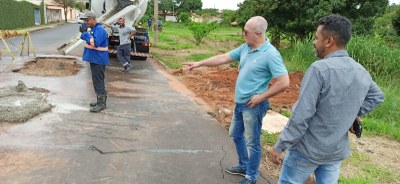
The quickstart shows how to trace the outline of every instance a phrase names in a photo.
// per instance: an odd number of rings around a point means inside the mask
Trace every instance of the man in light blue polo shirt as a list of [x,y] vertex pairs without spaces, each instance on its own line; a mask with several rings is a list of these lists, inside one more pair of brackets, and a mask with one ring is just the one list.
[[[239,160],[237,166],[225,169],[227,173],[241,175],[246,177],[239,183],[244,184],[251,184],[256,183],[261,156],[261,143],[260,139],[261,135],[262,120],[269,107],[269,103],[268,99],[279,93],[289,86],[289,77],[281,56],[277,49],[266,39],[265,34],[268,24],[266,20],[261,16],[257,16],[249,19],[246,23],[243,33],[246,43],[228,53],[215,56],[200,62],[188,62],[183,64],[190,70],[202,66],[214,66],[239,61],[239,74],[236,83],[234,100],[236,104],[234,111],[229,133],[235,144]],[[272,78],[278,79],[273,85],[268,88],[268,84]]]

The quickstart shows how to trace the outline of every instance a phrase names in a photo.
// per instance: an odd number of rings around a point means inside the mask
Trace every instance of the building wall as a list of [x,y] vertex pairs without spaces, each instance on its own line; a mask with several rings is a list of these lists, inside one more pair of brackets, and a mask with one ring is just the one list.
[[11,30],[21,28],[34,26],[35,24],[35,20],[34,13],[35,9],[40,11],[40,7],[37,5],[24,1],[5,0],[1,0],[0,7],[0,30]]
[[[44,1],[46,5],[46,18],[50,18],[50,20],[47,20],[48,23],[53,22],[57,22],[64,21],[65,19],[64,10],[62,6],[60,6],[53,1],[55,0],[44,0]],[[73,8],[68,8],[67,20],[76,20],[79,11]],[[39,4],[43,1],[41,0],[24,0],[34,4],[41,5]],[[77,1],[83,2],[87,2],[87,0],[79,0]],[[47,11],[50,10],[51,14],[48,14]],[[59,11],[62,13],[55,13]],[[60,19],[56,19],[59,17],[60,17]]]

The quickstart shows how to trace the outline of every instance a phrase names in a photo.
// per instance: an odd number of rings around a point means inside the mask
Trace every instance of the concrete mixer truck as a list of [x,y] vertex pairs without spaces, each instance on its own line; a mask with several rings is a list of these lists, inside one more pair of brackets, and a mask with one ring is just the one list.
[[[108,24],[113,24],[117,22],[118,18],[125,17],[125,23],[128,25],[133,25],[140,20],[143,16],[147,8],[148,0],[91,0],[91,10],[98,18],[98,22],[103,21]],[[131,43],[132,49],[131,56],[135,57],[139,57],[142,59],[146,59],[149,55],[149,49],[150,45],[148,33],[146,29],[138,27],[135,27],[137,32],[135,36],[131,39]],[[58,48],[58,51],[63,54],[67,54],[80,45],[81,45],[85,42],[79,38],[80,34],[81,33],[77,33],[71,40],[65,43]],[[119,40],[118,33],[112,31],[111,29],[107,28],[109,35],[109,54],[116,54],[116,48],[119,44]]]

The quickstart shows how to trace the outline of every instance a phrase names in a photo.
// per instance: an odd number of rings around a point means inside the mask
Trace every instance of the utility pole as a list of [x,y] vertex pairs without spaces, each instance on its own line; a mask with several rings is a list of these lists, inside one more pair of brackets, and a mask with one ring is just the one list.
[[158,0],[154,0],[154,38],[153,42],[154,40],[154,45],[157,46],[158,44]]

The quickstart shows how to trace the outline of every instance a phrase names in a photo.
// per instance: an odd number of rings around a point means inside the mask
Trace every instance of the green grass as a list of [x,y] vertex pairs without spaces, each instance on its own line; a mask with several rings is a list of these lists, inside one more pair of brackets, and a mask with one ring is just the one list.
[[185,58],[188,60],[199,61],[200,61],[211,57],[215,55],[213,54],[193,54]]
[[[221,53],[225,53],[240,45],[243,41],[243,37],[240,36],[241,30],[240,28],[235,28],[220,26],[206,38],[203,41],[199,46],[195,46],[195,40],[190,30],[184,24],[167,22],[167,23],[163,25],[163,31],[159,33],[159,37],[157,46],[153,45],[154,48],[162,49],[161,51],[156,49],[150,50],[152,54],[167,66],[173,69],[181,68],[183,62],[192,61],[199,61]],[[153,32],[149,32],[152,42]],[[201,51],[201,53],[194,53],[197,51]]]
[[291,117],[291,112],[289,111],[284,111],[280,113],[282,114],[282,115],[289,118]]
[[266,131],[263,131],[262,134],[262,143],[267,145],[270,146],[274,146],[277,141],[278,141],[280,133],[277,133],[271,134]]
[[341,164],[346,165],[350,165],[354,167],[356,167],[359,172],[355,173],[356,177],[348,178],[340,177],[339,182],[340,183],[394,183],[399,182],[398,178],[400,178],[400,175],[394,171],[393,172],[390,168],[386,168],[378,165],[372,162],[368,156],[364,154],[356,152],[353,152],[352,156]]
[[310,39],[309,41],[305,43],[301,42],[297,42],[291,45],[289,48],[281,50],[280,51],[284,60],[285,64],[287,68],[290,72],[296,72],[298,71],[305,72],[308,68],[316,59],[314,49],[311,43],[312,42]]
[[168,54],[160,55],[160,54],[156,52],[152,52],[152,55],[159,59],[162,62],[169,68],[174,69],[181,68],[181,66],[182,66],[180,62],[179,63],[174,60],[174,55],[170,54]]
[[338,183],[343,184],[376,184],[376,183],[371,177],[367,176],[362,176],[364,177],[358,176],[357,177],[349,178],[344,178],[340,177]]

